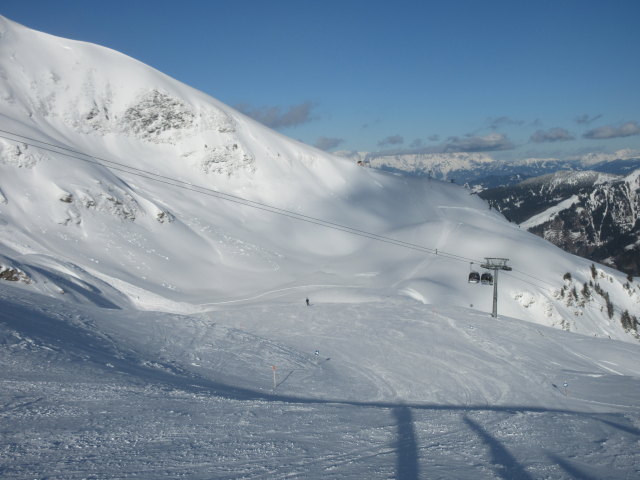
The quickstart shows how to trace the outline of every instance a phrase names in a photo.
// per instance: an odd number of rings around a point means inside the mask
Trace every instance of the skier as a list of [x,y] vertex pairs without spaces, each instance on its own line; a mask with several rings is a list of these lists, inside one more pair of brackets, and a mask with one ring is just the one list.
[[306,298],[306,305],[309,306],[310,306],[310,302],[308,298]]

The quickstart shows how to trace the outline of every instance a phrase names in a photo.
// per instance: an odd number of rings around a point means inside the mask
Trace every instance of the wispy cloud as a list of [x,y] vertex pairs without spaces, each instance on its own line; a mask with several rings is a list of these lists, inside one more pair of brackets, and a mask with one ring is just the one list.
[[438,134],[434,134],[430,136],[429,135],[428,140],[433,142],[438,141],[440,140],[440,136]]
[[552,128],[548,130],[539,130],[534,133],[530,138],[532,142],[539,143],[544,143],[553,142],[574,140],[576,138],[570,132],[563,128],[556,127],[558,128]]
[[378,146],[383,147],[393,145],[399,145],[404,143],[404,138],[400,135],[394,135],[392,136],[386,137],[386,138],[378,142]]
[[489,120],[490,128],[494,130],[506,126],[522,126],[525,122],[521,120],[514,119],[510,117],[506,116],[503,116],[495,118],[490,118]]
[[625,137],[637,135],[640,135],[640,125],[635,121],[630,121],[618,126],[604,126],[589,131],[584,134],[583,137],[589,139],[608,139]]
[[236,109],[271,128],[278,129],[282,128],[293,127],[310,122],[315,118],[312,116],[313,102],[307,101],[297,105],[290,106],[285,110],[278,106],[253,107],[245,104],[240,104],[235,106]]
[[376,118],[371,121],[363,124],[362,123],[362,128],[365,129],[367,129],[371,127],[372,126],[379,124],[381,120],[379,119],[381,118]]
[[514,144],[508,139],[506,135],[497,133],[492,133],[485,136],[449,137],[447,141],[438,145],[428,146],[421,145],[417,147],[405,148],[389,149],[377,152],[373,152],[369,154],[369,158],[374,158],[393,155],[412,155],[454,153],[478,153],[496,151],[511,150],[515,148]]
[[317,148],[327,151],[335,148],[344,142],[344,139],[340,138],[331,138],[323,136],[317,139],[314,145]]
[[588,114],[583,114],[581,115],[580,115],[574,119],[577,124],[589,125],[590,124],[599,119],[604,115],[600,114],[596,114],[598,115],[591,116]]
[[508,139],[506,135],[498,133],[492,133],[485,136],[473,136],[464,138],[456,137],[450,137],[444,145],[443,152],[482,152],[508,150],[515,148],[512,142]]

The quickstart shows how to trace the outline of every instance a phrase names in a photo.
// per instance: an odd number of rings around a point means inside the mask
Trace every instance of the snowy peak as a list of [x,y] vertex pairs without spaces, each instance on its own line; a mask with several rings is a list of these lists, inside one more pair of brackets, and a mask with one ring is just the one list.
[[[282,200],[287,206],[289,193],[293,197],[311,191],[321,194],[326,187],[334,189],[349,182],[341,168],[335,168],[335,164],[345,162],[315,149],[297,144],[213,99],[143,64],[117,52],[99,46],[58,38],[35,32],[3,19],[4,36],[0,49],[0,68],[4,73],[0,78],[0,88],[7,103],[6,116],[8,130],[103,158],[121,160],[123,155],[136,155],[132,161],[145,170],[162,172],[190,183],[206,184],[215,188],[240,189],[254,185],[243,194],[262,200]],[[308,171],[308,180],[301,182],[303,171]],[[287,189],[280,188],[282,184],[289,184]]]
[[571,187],[575,186],[592,187],[597,184],[612,182],[619,179],[620,176],[592,171],[576,171],[566,170],[525,180],[519,185],[526,186],[532,186],[537,185],[548,191],[557,190],[567,186]]
[[[147,66],[115,51],[86,43],[62,39],[26,29],[2,17],[0,21],[4,33],[0,45],[0,93],[13,119],[26,118],[28,124],[37,123],[39,129],[56,136],[64,135],[63,145],[70,141],[85,147],[86,136],[94,137],[91,142],[100,141],[109,150],[124,144],[139,140],[149,143],[174,147],[171,153],[198,166],[204,171],[229,175],[241,171],[251,172],[255,167],[255,158],[236,134],[236,122],[230,113],[240,115],[211,98],[182,84]],[[25,128],[21,125],[16,125],[14,129]]]
[[457,173],[461,171],[485,168],[490,164],[494,163],[493,159],[488,155],[480,153],[452,153],[448,154],[430,154],[375,157],[371,161],[372,166],[383,169],[409,170],[413,166],[413,170],[432,177],[444,180],[450,179]]

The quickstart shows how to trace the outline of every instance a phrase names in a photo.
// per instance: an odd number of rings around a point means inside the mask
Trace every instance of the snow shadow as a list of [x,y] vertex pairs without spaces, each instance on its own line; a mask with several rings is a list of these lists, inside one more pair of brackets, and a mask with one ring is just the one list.
[[279,387],[287,381],[296,370],[295,369],[290,371],[289,372],[281,381],[280,381],[276,384],[276,388]]
[[[121,307],[113,302],[105,298],[102,291],[96,287],[80,280],[76,280],[77,283],[74,282],[43,268],[34,266],[30,266],[31,270],[35,271],[53,283],[67,292],[71,292],[85,299],[92,304],[99,307],[109,309],[121,309]],[[83,285],[79,285],[80,281]]]
[[397,453],[396,464],[396,480],[419,480],[418,450],[412,414],[411,409],[405,406],[398,406],[391,411],[397,423],[397,435],[395,449]]
[[493,437],[477,423],[465,416],[463,419],[467,426],[478,435],[482,441],[486,444],[490,451],[492,463],[496,465],[498,475],[506,480],[512,479],[529,480],[533,480],[533,477],[530,476],[505,447],[497,439]]
[[547,453],[548,458],[554,462],[558,464],[558,466],[574,479],[587,480],[596,480],[599,478],[590,475],[586,473],[582,470],[573,465],[565,459],[555,454],[551,453]]
[[607,425],[614,428],[627,433],[640,437],[640,430],[630,426],[624,425],[597,417],[592,417]]

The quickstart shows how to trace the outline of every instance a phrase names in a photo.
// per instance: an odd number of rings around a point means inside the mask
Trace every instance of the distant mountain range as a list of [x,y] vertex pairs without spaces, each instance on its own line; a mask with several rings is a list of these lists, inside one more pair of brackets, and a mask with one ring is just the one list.
[[511,162],[495,160],[487,153],[472,152],[415,154],[392,154],[342,151],[336,153],[357,163],[390,172],[407,173],[413,176],[424,176],[444,181],[449,181],[462,185],[467,185],[475,191],[479,191],[491,188],[514,185],[524,180],[565,170],[576,171],[591,171],[623,175],[627,175],[640,167],[640,151],[626,149],[610,154],[588,154],[575,159],[539,158],[531,158]]

